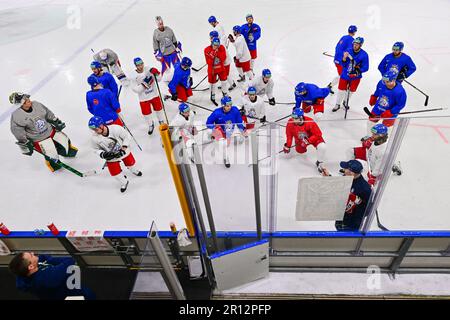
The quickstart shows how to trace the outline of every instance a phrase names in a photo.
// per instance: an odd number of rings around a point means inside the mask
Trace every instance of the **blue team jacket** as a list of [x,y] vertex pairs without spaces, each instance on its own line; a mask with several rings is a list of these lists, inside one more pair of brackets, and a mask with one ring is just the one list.
[[407,98],[406,93],[404,89],[401,84],[397,82],[395,87],[392,89],[388,89],[382,80],[380,80],[377,85],[377,87],[373,95],[378,97],[376,103],[373,108],[372,112],[376,115],[380,115],[380,114],[389,109],[395,118],[401,110],[405,107]]
[[86,101],[88,109],[91,114],[95,116],[100,116],[108,125],[118,118],[117,110],[118,112],[120,108],[120,105],[115,95],[108,89],[101,89],[99,90],[91,90],[86,93]]
[[[109,89],[117,98],[118,92],[118,87],[116,82],[114,78],[110,73],[106,72],[105,72],[101,75],[103,76],[96,76],[102,85],[104,89]],[[95,77],[95,74],[91,74],[94,75]]]
[[255,23],[254,23],[250,26],[247,24],[242,25],[241,28],[241,33],[244,37],[246,41],[249,50],[256,50],[257,48],[257,40],[260,38],[261,34],[261,29],[259,25]]
[[[353,57],[354,61],[353,64],[350,58],[347,58],[345,62],[341,59],[340,63],[343,67],[343,71],[340,77],[345,80],[359,79],[362,78],[362,73],[367,72],[369,68],[369,58],[367,53],[362,49],[355,53],[352,46],[344,50],[343,52],[348,52]],[[356,68],[358,68],[361,74],[359,76],[351,78],[349,75]]]
[[233,105],[229,112],[225,113],[222,107],[220,107],[214,110],[207,119],[206,124],[209,129],[213,129],[216,125],[220,125],[222,129],[227,135],[232,133],[232,131],[236,124],[241,131],[245,129],[242,118],[240,112],[238,108]]
[[329,88],[320,88],[316,85],[314,84],[310,84],[306,83],[306,88],[307,92],[306,95],[299,95],[295,94],[296,108],[300,107],[301,103],[304,102],[311,105],[316,103],[317,98],[325,98],[329,95],[330,91]]
[[416,71],[416,66],[412,60],[409,56],[403,53],[399,57],[395,57],[392,52],[391,54],[386,55],[380,63],[378,69],[383,76],[388,70],[393,70],[399,73],[399,72],[404,71],[407,78]]
[[170,81],[168,86],[170,91],[172,94],[176,92],[176,88],[179,84],[180,85],[188,89],[190,88],[190,84],[189,80],[191,72],[191,70],[189,67],[187,70],[183,70],[180,63],[175,64],[174,74],[172,80]]
[[344,35],[339,41],[336,46],[335,49],[335,53],[334,57],[335,63],[340,64],[343,57],[344,48],[345,49],[351,47],[354,39],[352,36],[348,35]]

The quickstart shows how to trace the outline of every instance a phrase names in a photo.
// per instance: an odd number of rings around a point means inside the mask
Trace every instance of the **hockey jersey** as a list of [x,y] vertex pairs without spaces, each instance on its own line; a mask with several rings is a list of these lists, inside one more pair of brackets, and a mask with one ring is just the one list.
[[249,50],[253,50],[252,51],[257,49],[257,40],[259,40],[261,36],[261,29],[259,25],[255,23],[250,24],[252,25],[246,24],[242,25],[241,28],[241,33],[244,37],[247,44]]
[[246,130],[245,129],[242,118],[240,112],[238,108],[233,105],[229,112],[225,113],[222,107],[220,107],[214,110],[207,119],[206,124],[209,129],[213,129],[217,126],[220,126],[225,133],[226,133],[227,137],[231,136],[236,125],[242,131]]
[[114,95],[116,98],[118,95],[118,87],[116,82],[114,78],[111,74],[107,72],[103,72],[101,76],[96,76],[95,74],[91,74],[95,76],[102,85],[104,89],[109,89]]
[[191,88],[189,78],[190,80],[191,69],[189,68],[186,70],[182,69],[180,63],[176,63],[173,77],[168,86],[171,93],[175,93],[176,92],[176,88],[179,84],[187,89]]
[[398,81],[393,89],[387,88],[384,82],[380,80],[377,85],[376,91],[374,92],[373,96],[378,97],[372,111],[376,115],[380,115],[389,109],[395,118],[401,110],[405,107],[407,98],[406,93],[402,85]]
[[[295,144],[316,144],[318,141],[323,140],[322,136],[322,132],[318,126],[311,118],[304,116],[304,121],[302,125],[297,125],[291,117],[288,122],[286,126],[286,147],[291,148],[293,139],[295,140]],[[303,139],[307,138],[307,142]]]
[[[113,50],[109,49],[103,49],[93,56],[93,59],[98,62],[102,64],[104,66],[108,68],[113,65],[115,65],[118,61],[118,56]],[[100,52],[103,51],[107,53],[107,58],[106,60],[102,60],[100,57]]]
[[343,54],[345,49],[351,47],[354,39],[352,36],[348,35],[344,35],[338,42],[335,48],[334,62],[337,64],[341,64],[342,58],[343,58]]
[[208,66],[208,74],[218,74],[224,71],[225,69],[224,67],[227,56],[226,50],[224,46],[220,45],[218,49],[215,50],[211,45],[204,49],[204,53],[206,62]]
[[252,86],[256,88],[257,93],[255,93],[259,96],[264,96],[262,95],[266,94],[268,99],[272,99],[273,97],[273,93],[274,81],[270,78],[268,82],[264,84],[263,77],[259,76],[252,79],[249,84],[249,87]]
[[110,90],[106,89],[100,89],[98,90],[91,90],[86,93],[86,101],[88,110],[92,115],[101,117],[107,125],[113,122],[118,118],[118,112],[120,112],[120,105],[117,99]]
[[249,50],[246,42],[244,37],[241,35],[237,35],[233,44],[235,47],[236,53],[235,57],[242,63],[242,62],[246,62],[250,60],[251,58]]
[[[150,73],[150,67],[145,66],[143,71],[144,72],[140,73],[134,70],[131,76],[133,83],[131,87],[134,92],[138,94],[139,98],[139,101],[147,101],[159,96],[155,81],[155,76]],[[145,83],[146,86],[143,85],[144,79],[149,77],[149,81]],[[162,78],[158,75],[156,79],[158,81]]]
[[179,112],[170,122],[171,127],[173,127],[172,134],[171,136],[173,141],[178,141],[181,136],[186,141],[189,139],[193,139],[194,121],[194,115],[191,111],[187,119],[182,115]]
[[107,126],[108,132],[106,136],[98,134],[94,131],[91,139],[91,144],[94,149],[94,152],[99,155],[103,152],[106,151],[118,152],[122,147],[126,147],[126,153],[121,157],[106,161],[113,162],[118,161],[126,157],[130,154],[130,150],[129,146],[131,141],[131,137],[129,133],[121,126],[113,124]]
[[266,113],[266,109],[265,104],[261,97],[256,96],[256,101],[252,102],[247,95],[242,97],[242,107],[244,108],[246,117],[247,117],[248,123],[254,123],[259,119],[260,119],[264,117]]
[[[340,77],[345,80],[359,79],[362,78],[362,74],[368,71],[369,67],[369,58],[367,53],[362,49],[357,52],[354,51],[352,46],[344,50],[344,52],[348,52],[353,58],[353,61],[348,57],[345,62],[341,59],[339,63],[343,66],[343,71]],[[354,73],[357,68],[359,70],[360,74],[354,77],[350,77],[350,74]]]
[[387,142],[385,142],[381,144],[376,145],[378,144],[373,143],[367,151],[367,159],[371,173],[373,176],[378,177],[382,172],[382,162],[385,151],[386,150]]
[[330,92],[330,88],[319,88],[317,85],[305,83],[307,93],[304,95],[299,95],[295,93],[295,99],[296,103],[295,108],[299,108],[303,102],[310,105],[315,104],[317,99],[320,98],[324,99],[328,96]]
[[166,56],[171,54],[176,51],[176,46],[177,40],[172,29],[169,27],[165,26],[163,31],[159,30],[158,28],[154,30],[153,39],[153,45],[154,51],[158,51],[159,50],[163,56]]
[[398,73],[400,72],[404,72],[407,78],[416,71],[416,66],[412,60],[409,56],[403,53],[399,57],[395,57],[393,53],[389,53],[391,54],[386,55],[380,63],[378,69],[382,76],[388,71],[392,70]]

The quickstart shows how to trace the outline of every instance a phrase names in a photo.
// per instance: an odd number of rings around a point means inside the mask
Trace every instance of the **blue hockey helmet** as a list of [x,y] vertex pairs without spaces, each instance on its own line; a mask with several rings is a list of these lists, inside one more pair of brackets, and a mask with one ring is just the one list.
[[192,66],[192,62],[190,58],[186,57],[183,57],[181,63],[182,66],[186,66],[190,67]]
[[257,90],[256,89],[255,87],[251,86],[249,88],[248,86],[247,92],[250,96],[250,94],[255,95],[256,95]]
[[292,112],[292,118],[299,119],[297,118],[303,117],[304,113],[303,109],[299,108],[294,108]]
[[95,129],[99,128],[101,125],[105,125],[105,123],[103,119],[101,117],[97,116],[92,116],[94,117],[91,117],[88,123],[89,128],[94,130]]
[[354,39],[353,42],[353,43],[357,43],[361,45],[362,46],[364,42],[364,38],[362,37],[358,37]]
[[220,39],[218,37],[214,37],[211,41],[211,44],[214,45],[220,46]]
[[398,72],[393,70],[389,70],[383,75],[382,80],[384,81],[388,81],[390,82],[396,80],[398,75]]
[[295,94],[298,95],[302,95],[306,94],[306,84],[304,82],[300,82],[300,84],[299,82],[295,88]]
[[190,111],[190,107],[189,105],[185,103],[181,103],[178,107],[180,113],[182,113]]
[[392,50],[395,50],[402,51],[404,47],[404,43],[402,42],[395,42],[392,48]]
[[268,78],[272,77],[270,76],[272,75],[270,70],[268,69],[263,69],[262,72],[262,76]]
[[380,123],[375,125],[371,128],[371,133],[374,134],[380,135],[384,135],[388,133],[388,129],[384,124]]
[[210,38],[212,38],[219,37],[219,33],[215,30],[211,31],[209,34]]
[[211,16],[208,18],[208,22],[210,23],[214,23],[218,21],[217,20],[215,16]]
[[224,96],[221,100],[221,105],[223,106],[228,105],[232,105],[232,99],[228,96]]
[[241,32],[241,26],[237,25],[236,24],[233,28],[233,32],[240,34]]
[[357,32],[357,27],[354,25],[350,25],[348,28],[348,33],[352,33],[352,34]]
[[344,161],[340,162],[340,167],[344,169],[347,169],[357,174],[361,173],[363,169],[363,165],[357,160],[350,160],[348,161]]
[[133,61],[136,66],[144,63],[142,59],[139,57],[137,57],[133,59]]
[[100,84],[100,82],[96,76],[94,75],[90,75],[87,79],[88,84],[92,87],[94,87],[99,84]]
[[97,61],[92,61],[90,65],[91,69],[98,68],[102,68],[102,65]]

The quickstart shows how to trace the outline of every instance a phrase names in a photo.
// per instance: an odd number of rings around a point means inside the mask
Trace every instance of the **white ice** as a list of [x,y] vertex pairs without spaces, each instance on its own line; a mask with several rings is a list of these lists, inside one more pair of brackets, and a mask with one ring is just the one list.
[[[129,89],[123,89],[120,99],[125,120],[143,147],[142,153],[133,145],[133,152],[144,175],[140,178],[132,176],[128,192],[121,194],[116,183],[105,170],[98,176],[82,179],[66,171],[50,174],[39,155],[22,156],[9,129],[10,106],[7,99],[12,91],[32,92],[32,98],[42,102],[67,124],[65,131],[80,150],[77,157],[65,161],[80,170],[101,169],[102,161],[90,150],[87,123],[90,116],[85,104],[86,78],[90,73],[91,49],[111,48],[117,52],[126,72],[131,72],[133,58],[140,55],[148,65],[160,67],[153,57],[152,36],[155,26],[154,17],[160,14],[183,44],[184,55],[189,56],[197,67],[204,64],[203,50],[208,44],[209,25],[206,20],[213,13],[229,32],[234,24],[244,24],[246,14],[251,12],[262,29],[255,71],[258,75],[266,67],[272,70],[277,101],[292,102],[295,83],[303,81],[325,86],[337,73],[331,59],[321,54],[325,51],[332,53],[336,43],[350,24],[356,24],[359,30],[357,35],[365,38],[364,48],[370,55],[370,70],[365,75],[356,94],[352,98],[349,119],[365,119],[342,122],[343,112],[330,113],[336,96],[327,97],[324,120],[337,120],[319,123],[328,147],[327,167],[335,174],[348,146],[356,146],[366,131],[366,117],[362,110],[380,77],[376,67],[395,41],[404,41],[405,51],[415,60],[418,70],[409,80],[430,96],[429,108],[449,106],[450,47],[447,40],[450,36],[449,1],[395,1],[220,1],[9,1],[0,2],[0,39],[2,76],[0,82],[2,106],[0,117],[0,144],[2,148],[0,219],[12,230],[32,230],[53,222],[62,230],[84,229],[121,230],[147,230],[154,219],[161,230],[167,230],[170,222],[175,222],[178,228],[185,226],[168,166],[156,130],[152,137],[147,136],[136,95]],[[412,120],[399,155],[405,174],[392,177],[379,210],[382,223],[391,229],[450,229],[450,174],[447,167],[450,156],[450,118],[427,118],[423,116]],[[204,167],[218,230],[255,230],[251,168],[246,165],[234,165],[229,170],[218,164]],[[295,221],[295,199],[299,177],[317,176],[315,150],[309,150],[306,156],[279,154],[277,230],[333,230],[333,222],[308,223]],[[424,109],[424,96],[405,84],[408,97],[407,111]],[[268,106],[268,120],[274,120],[290,114],[291,106]],[[194,93],[193,102],[212,108],[207,91]],[[168,100],[166,107],[170,118],[176,114],[176,105]],[[265,192],[263,198],[263,225],[267,226]],[[195,84],[205,76],[204,70],[193,74]],[[450,115],[449,110],[427,114],[432,117]],[[205,120],[209,112],[199,110],[198,119]],[[241,93],[237,89],[230,95],[236,100]],[[232,67],[232,76],[237,77],[237,71]]]

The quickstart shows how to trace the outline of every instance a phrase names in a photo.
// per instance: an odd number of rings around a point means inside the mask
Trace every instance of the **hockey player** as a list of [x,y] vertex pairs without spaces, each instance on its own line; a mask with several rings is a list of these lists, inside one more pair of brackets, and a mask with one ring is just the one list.
[[211,40],[211,45],[210,45],[204,49],[204,54],[206,62],[208,66],[208,82],[210,83],[211,93],[210,99],[216,106],[215,95],[216,85],[218,78],[221,82],[221,88],[223,96],[225,96],[228,94],[227,85],[227,72],[224,65],[227,56],[225,47],[220,44],[220,39],[216,37]]
[[395,42],[392,48],[392,53],[386,55],[380,63],[378,69],[382,76],[387,72],[391,70],[398,74],[397,81],[401,83],[405,79],[412,75],[416,71],[416,67],[414,63],[410,57],[402,52],[405,45],[401,42]]
[[56,117],[52,111],[39,102],[30,100],[30,95],[18,92],[14,92],[9,97],[9,102],[18,108],[12,113],[10,125],[11,131],[17,140],[16,144],[20,147],[21,151],[25,155],[31,156],[34,150],[44,155],[47,167],[53,172],[61,168],[60,164],[58,164],[59,159],[59,155],[65,157],[75,157],[77,153],[78,149],[72,145],[68,136],[62,132],[66,124]]
[[248,135],[238,108],[233,106],[231,98],[226,96],[221,99],[221,107],[215,109],[207,119],[206,124],[208,129],[207,133],[210,138],[219,142],[219,148],[223,153],[223,160],[226,168],[230,168],[230,163],[227,152],[227,147],[231,142],[231,138],[236,125],[242,134],[238,139],[241,144],[244,138]]
[[93,56],[93,59],[101,64],[104,69],[110,73],[116,76],[123,85],[128,85],[127,78],[121,67],[120,60],[119,62],[118,56],[115,52],[110,49],[103,49]]
[[156,19],[157,27],[154,31],[153,38],[153,43],[154,55],[157,60],[161,62],[161,70],[162,76],[171,65],[175,66],[176,63],[179,62],[178,54],[181,50],[181,43],[177,41],[177,40],[173,31],[170,27],[165,26],[163,21],[161,17],[157,15]]
[[296,100],[295,108],[302,108],[305,113],[309,113],[313,108],[315,120],[320,120],[323,114],[324,110],[324,102],[325,98],[329,95],[330,91],[330,85],[325,88],[319,88],[317,85],[301,82],[295,87],[295,102]]
[[232,42],[235,47],[236,53],[234,60],[237,69],[240,76],[238,82],[242,82],[246,80],[246,75],[248,80],[252,80],[253,76],[250,63],[251,57],[247,44],[244,38],[241,33],[241,27],[237,25],[233,27],[233,33],[235,38],[231,34],[228,36],[230,41]]
[[97,77],[99,82],[101,83],[103,88],[111,90],[115,97],[118,97],[118,87],[116,82],[113,76],[108,72],[103,71],[103,69],[100,63],[96,61],[93,61],[90,66],[93,72],[93,75]]
[[352,47],[347,48],[344,52],[342,58],[339,62],[343,66],[343,71],[340,76],[337,95],[336,104],[332,111],[335,112],[340,109],[341,104],[344,103],[344,106],[347,110],[349,107],[348,102],[351,96],[357,89],[363,74],[369,70],[369,59],[367,53],[361,48],[364,42],[363,37],[357,37],[353,42]]
[[191,95],[192,97],[192,78],[190,77],[191,71],[192,61],[187,57],[183,57],[182,62],[175,65],[175,69],[172,80],[168,84],[170,94],[173,96],[171,98],[174,102],[178,99],[184,102],[186,102]]
[[222,41],[220,37],[220,35],[216,30],[212,30],[209,35],[210,37],[210,41],[217,37],[221,40],[221,44],[225,46],[226,55],[226,58],[224,64],[225,72],[226,70],[227,81],[229,85],[228,87],[228,91],[232,91],[236,86],[236,84],[230,75],[230,68],[231,60],[229,52],[227,48],[228,44],[228,37],[225,36],[226,46]]
[[129,170],[136,176],[142,176],[142,172],[135,167],[135,159],[129,148],[131,137],[129,133],[122,127],[114,124],[107,125],[101,117],[95,116],[90,119],[88,124],[89,128],[93,130],[93,135],[91,141],[92,145],[96,152],[102,159],[106,160],[106,164],[111,176],[115,177],[120,184],[120,189],[122,193],[126,191],[129,183],[127,176],[122,171],[120,161],[122,161]]
[[249,85],[255,88],[256,90],[256,94],[262,98],[265,94],[267,97],[270,105],[274,105],[276,104],[275,99],[273,96],[273,91],[274,83],[272,79],[271,80],[272,75],[270,70],[268,69],[263,69],[262,71],[262,75],[254,78],[250,81]]
[[192,114],[189,106],[185,103],[181,103],[178,107],[179,113],[171,120],[170,124],[173,129],[171,137],[173,141],[179,142],[177,141],[183,140],[184,144],[185,144],[188,157],[193,161],[193,151],[192,147],[195,141],[194,136],[198,133],[197,129],[194,125],[194,114]]
[[92,115],[101,117],[106,124],[116,124],[122,126],[124,125],[118,115],[121,111],[119,102],[114,94],[108,89],[104,89],[96,76],[90,75],[87,80],[89,85],[91,86],[91,90],[86,93],[86,101],[88,110]]
[[396,80],[398,75],[396,71],[389,70],[378,83],[374,94],[370,96],[369,104],[373,106],[368,123],[368,131],[369,133],[373,125],[373,124],[383,119],[382,123],[386,126],[389,127],[393,126],[398,115],[405,106],[407,98],[406,93],[401,84],[396,82]]
[[225,30],[223,26],[217,20],[215,16],[210,16],[208,19],[208,21],[213,28],[214,29],[212,30],[217,32],[217,36],[215,37],[219,37],[221,44],[225,46],[226,50],[228,47],[228,38],[225,32]]
[[354,40],[354,37],[357,31],[357,27],[354,25],[350,25],[348,28],[348,34],[341,37],[337,44],[335,48],[334,62],[337,69],[338,75],[333,81],[331,81],[329,85],[333,88],[338,82],[343,70],[341,63],[345,49],[351,47]]
[[254,19],[252,14],[247,14],[246,17],[247,24],[241,25],[241,32],[245,39],[250,52],[251,58],[250,67],[253,73],[254,67],[254,63],[257,57],[257,40],[259,40],[261,36],[261,29],[259,25],[253,22]]
[[152,68],[145,66],[143,61],[140,57],[136,57],[133,61],[136,68],[131,78],[134,82],[132,86],[133,91],[138,94],[140,103],[141,111],[148,125],[148,134],[151,135],[154,130],[154,122],[152,116],[152,106],[160,125],[164,122],[163,107],[155,81],[161,80],[160,73],[156,68]]
[[[320,129],[316,123],[311,118],[304,116],[304,111],[300,108],[295,108],[292,112],[292,116],[289,120],[286,127],[286,142],[283,149],[284,153],[286,154],[290,152],[290,148],[295,146],[296,151],[301,154],[306,153],[308,145],[311,145],[315,147],[317,151],[317,158],[316,165],[319,173],[323,172],[324,168],[323,164],[326,151],[326,146]],[[296,145],[292,146],[292,141],[294,140],[295,144]]]
[[266,123],[266,110],[264,102],[261,97],[257,97],[257,89],[254,87],[249,87],[247,90],[247,94],[243,96],[242,101],[242,106],[240,110],[241,114],[243,120],[246,125],[246,129],[250,130],[254,128],[257,120],[261,123]]

